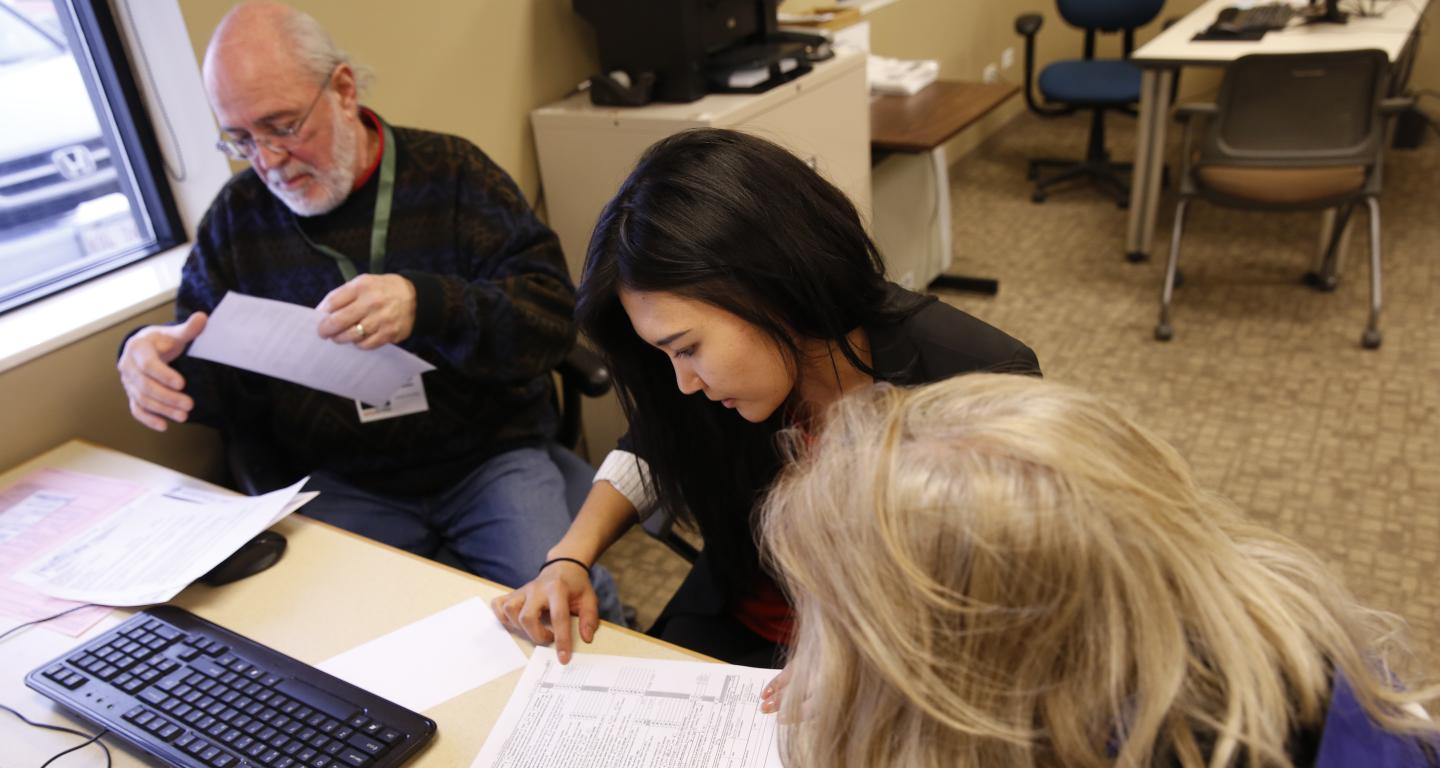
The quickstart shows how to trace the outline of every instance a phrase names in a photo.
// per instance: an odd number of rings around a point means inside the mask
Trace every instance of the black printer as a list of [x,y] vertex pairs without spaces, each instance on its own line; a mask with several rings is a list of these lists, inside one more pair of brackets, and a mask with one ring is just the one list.
[[690,102],[712,92],[758,92],[810,71],[811,61],[826,57],[822,38],[779,31],[777,17],[778,0],[573,0],[573,9],[595,29],[601,72],[590,80],[592,102],[605,105],[639,105],[649,101]]

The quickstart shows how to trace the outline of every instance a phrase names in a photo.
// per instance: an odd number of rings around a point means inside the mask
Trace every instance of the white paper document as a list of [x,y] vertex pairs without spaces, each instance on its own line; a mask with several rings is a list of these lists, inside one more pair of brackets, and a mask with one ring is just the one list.
[[560,665],[551,647],[536,648],[521,680],[471,768],[511,768],[571,765],[599,768],[780,768],[776,736],[777,717],[759,712],[760,693],[778,671],[719,664],[576,654],[568,665]]
[[34,561],[14,576],[16,580],[54,597],[112,606],[132,606],[165,602],[215,566],[259,532],[266,529],[299,505],[292,503],[308,477],[287,488],[257,497],[230,496],[184,487],[159,489],[142,496]]
[[407,382],[422,372],[434,370],[434,366],[399,347],[390,344],[368,351],[349,344],[336,343],[318,336],[317,327],[326,314],[308,307],[231,292],[227,293],[207,321],[205,329],[191,344],[188,355],[229,365],[375,405],[384,404]]
[[479,598],[472,598],[394,631],[319,664],[318,668],[407,708],[421,712],[524,666],[527,660],[513,637],[501,625],[486,602]]

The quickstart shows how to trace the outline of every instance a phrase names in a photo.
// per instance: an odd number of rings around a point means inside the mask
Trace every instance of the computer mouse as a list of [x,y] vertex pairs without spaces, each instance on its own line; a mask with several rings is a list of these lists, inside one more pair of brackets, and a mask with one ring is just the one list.
[[283,535],[273,531],[262,531],[203,576],[197,581],[212,586],[221,586],[247,577],[268,569],[280,559],[286,549],[286,540]]
[[1216,22],[1223,23],[1230,23],[1239,15],[1240,8],[1233,6],[1228,6],[1221,9],[1218,13],[1216,18]]

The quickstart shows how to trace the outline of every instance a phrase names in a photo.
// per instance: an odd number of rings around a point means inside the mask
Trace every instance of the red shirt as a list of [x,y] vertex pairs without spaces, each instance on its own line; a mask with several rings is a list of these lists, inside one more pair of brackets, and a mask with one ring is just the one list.
[[374,174],[379,165],[384,152],[384,132],[378,116],[367,108],[362,107],[360,111],[362,118],[368,122],[376,131],[378,136],[377,150],[374,157],[368,167],[356,180],[352,187],[352,191],[362,188]]
[[756,578],[748,592],[736,600],[733,613],[734,617],[750,630],[774,643],[789,645],[793,636],[794,624],[793,610],[781,591],[769,577],[762,574]]

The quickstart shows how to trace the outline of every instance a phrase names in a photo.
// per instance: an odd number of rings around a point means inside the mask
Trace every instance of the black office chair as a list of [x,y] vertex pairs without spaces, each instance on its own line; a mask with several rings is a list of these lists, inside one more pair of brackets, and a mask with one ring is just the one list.
[[[1180,189],[1155,338],[1163,342],[1172,339],[1171,308],[1186,210],[1193,199],[1202,198],[1226,207],[1291,211],[1335,209],[1336,217],[1319,274],[1306,279],[1324,290],[1335,287],[1338,247],[1352,212],[1363,203],[1368,210],[1371,289],[1369,315],[1361,344],[1368,349],[1378,348],[1383,340],[1377,324],[1381,306],[1380,193],[1387,118],[1404,110],[1412,103],[1410,99],[1386,99],[1389,60],[1383,51],[1365,50],[1306,54],[1252,55],[1239,58],[1226,69],[1216,103],[1180,105],[1176,112],[1184,127]],[[1203,135],[1199,148],[1192,149],[1192,137]]]
[[[1043,21],[1041,14],[1029,13],[1016,17],[1015,32],[1025,37],[1025,98],[1030,110],[1043,117],[1057,117],[1088,109],[1092,114],[1086,157],[1081,160],[1043,158],[1029,160],[1027,178],[1036,181],[1032,201],[1044,202],[1051,187],[1075,179],[1089,179],[1113,198],[1121,208],[1128,207],[1132,163],[1112,163],[1105,146],[1105,112],[1112,111],[1133,112],[1140,96],[1141,70],[1127,60],[1134,49],[1134,30],[1157,17],[1164,0],[1056,0],[1060,15],[1068,24],[1084,29],[1084,58],[1052,62],[1035,77],[1035,39]],[[1122,33],[1122,59],[1096,59],[1097,34],[1116,32]],[[1031,84],[1037,84],[1044,105],[1036,99]],[[1040,174],[1046,168],[1059,168],[1047,177]]]

